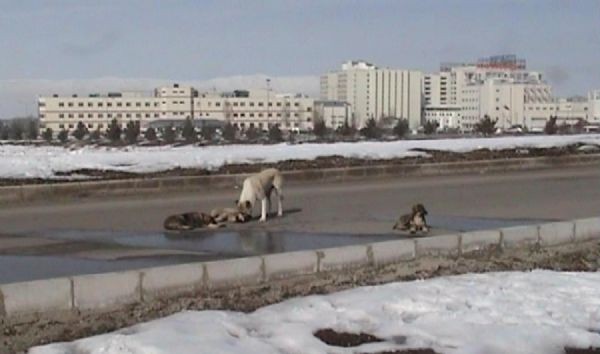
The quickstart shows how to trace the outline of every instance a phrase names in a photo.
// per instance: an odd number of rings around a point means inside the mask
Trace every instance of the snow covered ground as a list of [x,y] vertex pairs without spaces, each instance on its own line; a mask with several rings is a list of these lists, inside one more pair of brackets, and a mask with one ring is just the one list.
[[195,168],[216,169],[225,164],[240,163],[274,162],[291,159],[312,159],[322,156],[340,155],[346,157],[382,159],[424,155],[412,150],[417,148],[464,152],[482,148],[501,149],[520,147],[542,147],[563,146],[579,142],[595,144],[600,144],[600,134],[590,135],[508,137],[462,139],[408,140],[389,142],[368,142],[325,144],[277,145],[239,145],[196,147],[191,146],[177,147],[129,147],[125,148],[85,147],[77,149],[68,149],[60,147],[44,147],[5,145],[0,145],[0,178],[48,178],[55,177],[57,172],[68,172],[80,169],[91,169],[142,173],[164,171],[176,168]]
[[[293,299],[263,308],[249,314],[221,311],[182,312],[163,319],[141,324],[113,333],[88,338],[69,343],[62,343],[33,348],[30,354],[87,353],[165,354],[170,353],[291,353],[372,353],[384,350],[408,348],[431,348],[440,353],[527,353],[560,354],[565,346],[584,348],[600,345],[600,273],[573,273],[542,271],[470,274],[419,281],[393,283],[374,287],[363,287],[323,296],[311,296]],[[346,348],[328,346],[313,336],[313,332],[324,327],[340,331],[369,333],[387,341]]]

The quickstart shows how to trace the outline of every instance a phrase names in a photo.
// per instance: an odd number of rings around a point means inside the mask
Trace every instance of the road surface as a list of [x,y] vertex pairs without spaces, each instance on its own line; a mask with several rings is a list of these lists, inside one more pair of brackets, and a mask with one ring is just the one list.
[[192,210],[208,211],[215,207],[232,206],[240,191],[218,191],[201,194],[177,194],[138,198],[129,197],[117,199],[81,201],[0,207],[0,283],[28,279],[135,268],[155,265],[251,255],[309,248],[317,248],[403,237],[393,233],[391,227],[399,214],[408,212],[413,203],[422,202],[430,212],[429,221],[435,234],[595,216],[600,215],[600,168],[595,166],[555,170],[529,171],[490,175],[451,176],[367,180],[347,183],[298,184],[285,187],[284,218],[273,217],[265,224],[256,221],[213,232],[200,232],[183,235],[164,234],[161,224],[167,215]]

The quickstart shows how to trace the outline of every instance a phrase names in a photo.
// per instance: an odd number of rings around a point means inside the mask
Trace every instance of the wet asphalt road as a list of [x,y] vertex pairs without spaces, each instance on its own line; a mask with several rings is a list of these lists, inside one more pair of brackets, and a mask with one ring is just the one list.
[[288,185],[285,189],[284,218],[271,218],[267,224],[253,222],[211,232],[202,231],[186,234],[164,234],[161,224],[167,215],[192,210],[208,211],[212,208],[232,205],[240,191],[217,191],[206,194],[177,194],[152,197],[51,203],[0,208],[0,283],[84,273],[92,273],[177,263],[370,242],[407,236],[392,233],[391,227],[399,214],[407,212],[412,204],[418,202],[424,203],[430,213],[429,221],[435,234],[499,227],[600,215],[600,166],[580,168],[520,172],[492,175],[448,176],[420,178],[400,178],[343,183]]

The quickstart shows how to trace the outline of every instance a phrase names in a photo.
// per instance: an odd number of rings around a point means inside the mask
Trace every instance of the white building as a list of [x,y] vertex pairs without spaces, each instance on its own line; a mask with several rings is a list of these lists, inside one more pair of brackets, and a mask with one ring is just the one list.
[[594,124],[600,124],[600,90],[594,90],[588,93],[589,115],[588,122]]
[[351,105],[354,116],[350,124],[358,128],[363,127],[368,119],[372,118],[379,119],[386,117],[394,117],[408,119],[410,128],[416,128],[421,125],[421,95],[422,75],[420,71],[414,71],[379,68],[372,64],[362,61],[350,61],[342,65],[342,70],[323,74],[320,82],[321,100],[345,101]]
[[198,119],[213,119],[230,122],[236,127],[243,128],[253,127],[259,129],[266,130],[273,125],[278,125],[281,129],[301,131],[313,129],[313,119],[314,99],[299,94],[295,95],[274,93],[269,90],[239,90],[232,93],[200,93],[194,104],[194,117]]
[[50,128],[55,131],[74,129],[81,120],[89,130],[100,129],[106,129],[111,120],[116,119],[124,128],[129,121],[140,121],[141,126],[146,126],[149,122],[162,119],[184,119],[191,116],[191,110],[194,92],[192,87],[180,87],[177,83],[170,87],[163,87],[156,89],[153,93],[145,92],[115,92],[104,95],[96,94],[91,94],[87,96],[62,96],[54,95],[50,97],[38,97],[38,110],[41,126],[45,128]]
[[281,94],[265,90],[243,91],[236,91],[232,93],[200,93],[191,87],[183,87],[175,83],[173,86],[157,88],[153,93],[143,92],[121,92],[104,95],[94,94],[82,97],[75,95],[68,97],[54,95],[50,97],[38,97],[38,108],[42,128],[51,128],[55,131],[74,129],[81,120],[89,130],[105,130],[112,119],[116,119],[124,128],[129,121],[139,121],[142,128],[146,127],[152,122],[182,120],[190,117],[212,121],[227,121],[241,128],[254,127],[266,130],[273,124],[279,125],[282,129],[307,130],[312,128],[314,99],[301,95]]
[[551,88],[542,78],[540,73],[526,70],[526,61],[513,55],[503,55],[480,59],[475,63],[442,64],[440,73],[425,75],[424,80],[424,99],[426,103],[424,108],[425,116],[442,113],[446,111],[460,109],[460,116],[454,120],[462,131],[472,131],[476,123],[486,115],[497,121],[496,127],[506,130],[512,126],[519,125],[526,127],[536,126],[548,119],[551,108],[555,106]]
[[352,108],[349,103],[340,101],[315,101],[314,105],[315,115],[315,121],[322,120],[327,127],[334,129],[344,126],[346,122],[350,125],[353,115]]

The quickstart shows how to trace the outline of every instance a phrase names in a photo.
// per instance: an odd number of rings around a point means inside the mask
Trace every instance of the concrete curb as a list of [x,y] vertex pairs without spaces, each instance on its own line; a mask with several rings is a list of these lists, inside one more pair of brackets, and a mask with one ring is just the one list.
[[380,242],[370,244],[233,259],[220,261],[166,266],[121,272],[87,275],[0,285],[0,319],[9,318],[14,322],[31,315],[41,317],[59,312],[98,311],[112,310],[138,303],[146,303],[158,298],[166,298],[180,294],[200,291],[207,292],[224,289],[265,284],[286,278],[301,276],[318,277],[320,273],[333,272],[340,270],[366,268],[417,261],[423,257],[432,257],[454,258],[471,253],[493,248],[497,249],[527,247],[534,245],[541,247],[549,247],[562,244],[596,240],[600,241],[600,217],[577,220],[447,235]]
[[[283,172],[286,181],[290,183],[299,183],[305,181],[336,182],[358,180],[366,178],[380,178],[397,176],[430,176],[500,172],[554,168],[558,166],[591,165],[600,163],[600,154],[587,154],[552,157],[516,158],[501,160],[490,160],[442,163],[422,163],[395,165],[382,165],[288,171]],[[175,190],[180,191],[194,191],[208,189],[230,189],[240,184],[248,174],[241,174],[175,177],[152,178],[100,181],[88,181],[0,187],[0,205],[38,201],[80,199],[84,198],[152,194]]]

